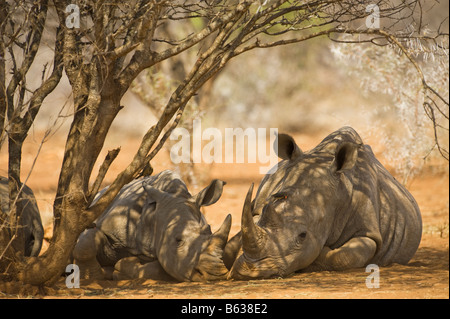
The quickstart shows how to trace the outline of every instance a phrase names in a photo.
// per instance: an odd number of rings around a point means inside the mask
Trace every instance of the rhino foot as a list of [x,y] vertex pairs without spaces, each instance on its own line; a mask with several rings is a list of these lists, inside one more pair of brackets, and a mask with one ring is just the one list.
[[96,245],[96,241],[99,241],[99,232],[94,229],[88,229],[79,240],[76,245],[73,252],[74,262],[79,266],[80,270],[80,277],[84,279],[106,279],[105,272],[97,260],[96,256],[97,252]]
[[354,237],[340,247],[332,250],[328,247],[323,248],[319,256],[311,265],[304,269],[305,272],[326,270],[339,271],[355,268],[363,267],[368,263],[375,253],[377,246],[375,241],[367,237]]
[[80,271],[80,278],[85,279],[108,279],[106,273],[103,268],[99,265],[97,261],[88,261],[82,262],[84,261],[75,260],[75,265],[76,263],[79,267]]

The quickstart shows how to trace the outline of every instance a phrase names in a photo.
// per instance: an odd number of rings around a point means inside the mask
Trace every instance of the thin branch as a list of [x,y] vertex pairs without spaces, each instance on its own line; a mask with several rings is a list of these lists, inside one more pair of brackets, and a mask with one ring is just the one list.
[[34,121],[43,102],[46,97],[54,90],[61,80],[63,68],[63,55],[62,51],[63,45],[63,33],[60,27],[57,29],[53,65],[53,69],[52,73],[48,79],[34,92],[32,96],[29,104],[29,108],[26,113],[24,117],[24,127],[28,131]]
[[336,27],[328,30],[324,30],[300,37],[290,39],[286,39],[265,43],[261,43],[257,37],[255,42],[245,47],[240,48],[234,51],[234,56],[236,56],[253,49],[258,48],[268,48],[272,47],[285,45],[302,42],[310,39],[322,36],[328,35],[334,32],[337,32]]
[[169,58],[182,52],[192,47],[213,33],[227,24],[231,21],[234,20],[237,15],[243,14],[254,1],[243,1],[237,6],[235,10],[224,15],[223,12],[218,13],[214,21],[213,21],[206,27],[200,32],[189,37],[182,43],[176,47],[168,49],[162,52],[157,54],[155,58],[155,62],[159,62]]
[[20,67],[18,69],[15,65],[14,55],[11,47],[9,47],[11,56],[13,57],[14,67],[14,72],[10,82],[6,90],[7,101],[6,105],[7,109],[8,119],[11,122],[14,116],[13,108],[14,110],[13,101],[14,93],[18,85],[26,80],[26,76],[36,56],[44,27],[47,14],[47,0],[41,2],[41,5],[37,15],[33,15],[30,21],[31,28],[27,35],[27,45],[24,51],[24,58]]
[[109,168],[118,155],[121,149],[120,150],[120,147],[113,150],[109,151],[105,159],[100,168],[98,174],[94,183],[91,189],[88,193],[87,198],[88,196],[88,202],[91,203],[98,192]]
[[437,130],[436,119],[434,113],[433,107],[427,102],[424,102],[424,107],[428,116],[429,116],[433,123],[433,127],[434,133],[435,144],[437,147],[440,154],[448,161],[449,161],[449,152],[441,147],[439,141]]
[[149,172],[153,171],[153,170],[150,163],[151,161],[157,154],[161,149],[173,131],[178,125],[180,121],[187,103],[186,103],[180,107],[172,124],[168,130],[165,133],[157,145],[146,158],[144,161],[145,165],[141,171],[136,177],[144,176],[149,175]]

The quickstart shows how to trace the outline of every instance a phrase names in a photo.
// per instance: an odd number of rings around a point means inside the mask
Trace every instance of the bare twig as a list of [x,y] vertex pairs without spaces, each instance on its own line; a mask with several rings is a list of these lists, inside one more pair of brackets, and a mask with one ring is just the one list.
[[118,155],[120,151],[120,148],[116,148],[116,149],[109,151],[106,157],[99,170],[98,174],[94,183],[92,187],[87,196],[88,198],[88,202],[91,203],[98,192],[109,168],[112,163]]

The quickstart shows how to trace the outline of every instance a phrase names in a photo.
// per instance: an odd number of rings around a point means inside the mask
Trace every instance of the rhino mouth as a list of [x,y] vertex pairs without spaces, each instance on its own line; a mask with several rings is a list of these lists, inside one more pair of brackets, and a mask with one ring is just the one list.
[[249,257],[244,253],[236,260],[233,266],[228,275],[228,279],[246,280],[258,278],[274,278],[285,277],[287,274],[286,270],[284,266],[279,264],[277,260],[271,257],[266,257],[256,260]]
[[218,265],[217,269],[213,269],[211,270],[203,268],[198,268],[196,267],[194,268],[190,277],[190,281],[199,282],[208,281],[223,280],[227,279],[227,276],[229,272],[224,265]]

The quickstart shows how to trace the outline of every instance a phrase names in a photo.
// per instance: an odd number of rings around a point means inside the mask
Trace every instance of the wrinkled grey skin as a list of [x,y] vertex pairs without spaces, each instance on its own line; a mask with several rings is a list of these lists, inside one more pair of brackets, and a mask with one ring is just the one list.
[[[39,211],[34,194],[28,186],[24,185],[22,192],[23,192],[23,207],[24,209],[21,215],[21,225],[24,226],[25,245],[24,250],[24,256],[28,256],[35,257],[39,255],[43,243],[44,231]],[[4,177],[0,177],[0,206],[3,212],[8,213],[9,211],[9,194],[8,179]]]
[[[138,179],[124,186],[109,207],[97,220],[95,228],[84,231],[80,236],[73,253],[75,261],[79,266],[82,276],[86,278],[96,278],[121,279],[128,278],[175,279],[181,281],[200,281],[225,279],[228,271],[222,260],[223,250],[228,238],[231,225],[231,215],[227,216],[222,226],[216,233],[212,234],[209,226],[200,211],[200,207],[213,204],[220,198],[225,182],[218,180],[212,181],[210,185],[194,196],[189,193],[185,184],[177,174],[170,171],[163,171],[157,175]],[[97,197],[101,196],[103,190]]]
[[421,240],[422,224],[419,207],[412,196],[382,165],[375,157],[370,147],[364,144],[355,130],[349,127],[344,127],[326,137],[316,148],[304,153],[289,135],[280,134],[278,138],[278,155],[283,159],[274,174],[265,176],[252,203],[251,199],[253,186],[249,189],[243,210],[241,232],[229,241],[224,251],[224,262],[230,269],[229,278],[242,279],[286,276],[296,271],[339,270],[362,267],[368,264],[387,265],[393,263],[407,264],[415,253]]

